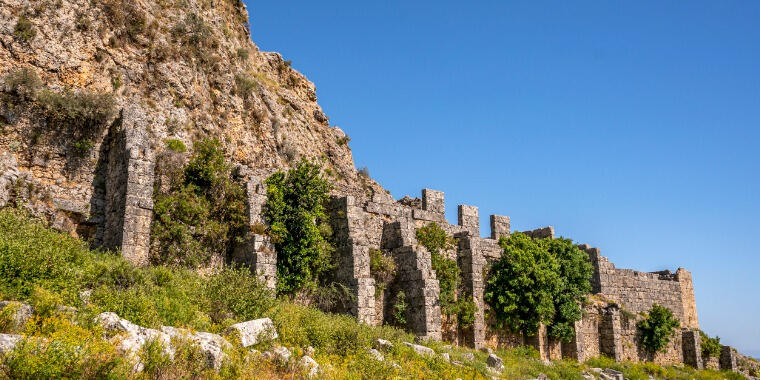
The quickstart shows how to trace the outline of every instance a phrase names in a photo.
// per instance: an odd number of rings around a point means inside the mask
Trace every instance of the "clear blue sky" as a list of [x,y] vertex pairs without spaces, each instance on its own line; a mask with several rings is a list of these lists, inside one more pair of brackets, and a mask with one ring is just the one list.
[[456,204],[479,205],[483,233],[488,233],[488,214],[509,215],[516,231],[553,224],[560,235],[599,247],[617,266],[648,271],[685,267],[693,272],[701,328],[743,351],[760,357],[760,263],[758,243],[760,201],[760,1],[619,2],[615,1],[543,2],[472,1],[293,1],[248,2],[253,39],[263,50],[280,52],[316,84],[319,101],[333,123],[348,132],[357,167],[367,166],[372,176],[398,198],[427,187],[446,191],[447,218],[456,220]]

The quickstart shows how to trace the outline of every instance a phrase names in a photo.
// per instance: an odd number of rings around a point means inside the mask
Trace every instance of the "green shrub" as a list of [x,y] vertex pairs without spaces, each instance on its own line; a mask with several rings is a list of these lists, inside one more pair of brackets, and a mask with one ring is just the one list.
[[654,304],[648,313],[647,317],[639,322],[637,326],[641,333],[641,338],[642,346],[651,353],[654,353],[665,349],[675,331],[680,325],[679,321],[675,318],[672,312],[667,308]]
[[36,34],[36,31],[31,23],[25,15],[20,15],[18,19],[14,29],[14,36],[20,40],[24,42],[28,42],[34,38]]
[[151,227],[151,238],[153,242],[151,252],[151,262],[191,267],[196,267],[208,264],[213,257],[225,258],[237,243],[241,242],[247,228],[246,204],[244,188],[231,178],[231,169],[224,156],[220,143],[216,140],[202,140],[193,145],[194,152],[184,169],[183,182],[176,184],[165,193],[156,188],[154,211],[154,220]]
[[115,101],[111,94],[96,93],[83,90],[78,92],[66,90],[62,93],[58,93],[48,90],[41,90],[37,97],[39,104],[49,120],[82,137],[89,137],[99,132],[106,123],[115,113]]
[[184,153],[188,150],[187,149],[186,145],[180,140],[175,138],[171,138],[166,140],[166,147],[171,151],[177,153]]
[[375,281],[376,293],[380,293],[384,291],[389,282],[393,279],[396,273],[396,265],[394,259],[385,255],[384,255],[382,251],[373,247],[369,252],[370,256],[370,273]]
[[244,99],[248,99],[254,91],[260,88],[260,84],[256,79],[244,74],[240,73],[235,76],[236,88],[236,94]]
[[491,307],[497,326],[505,327],[514,332],[524,332],[529,335],[537,333],[539,324],[549,322],[555,317],[554,296],[560,290],[559,261],[545,249],[540,242],[522,233],[514,233],[508,239],[503,237],[500,242],[504,252],[501,258],[493,263],[489,271],[484,294],[484,299]]
[[9,91],[23,101],[30,101],[35,99],[38,92],[42,86],[42,82],[34,70],[29,68],[24,67],[10,72],[5,76],[4,80],[5,84]]
[[580,304],[591,289],[590,281],[593,270],[584,252],[579,249],[568,239],[534,239],[522,233],[516,233],[508,238],[501,238],[500,244],[504,250],[503,256],[492,265],[487,278],[484,299],[491,307],[498,325],[509,329],[514,332],[524,332],[529,335],[536,333],[540,323],[546,324],[550,335],[563,341],[570,341],[574,335],[574,322],[581,319],[582,315]]
[[267,190],[267,199],[264,210],[264,216],[270,227],[270,233],[277,252],[277,284],[278,294],[292,294],[304,288],[316,286],[321,275],[331,268],[331,256],[334,249],[329,242],[331,233],[325,208],[330,185],[321,173],[319,165],[303,160],[286,173],[281,171],[274,173],[266,180]]
[[701,338],[701,344],[702,356],[707,358],[712,357],[719,357],[722,349],[722,346],[720,342],[720,338],[718,336],[714,337],[709,337],[706,333],[699,329],[699,331]]
[[403,291],[399,291],[396,295],[396,299],[393,305],[392,312],[392,323],[396,326],[404,328],[407,326],[407,322],[406,318],[407,310],[408,306],[405,299],[405,294]]
[[137,42],[138,36],[145,31],[147,23],[145,14],[140,9],[137,3],[129,0],[103,0],[102,4],[106,17],[105,19],[109,21],[113,27],[113,31],[118,38],[132,42]]
[[211,28],[200,16],[194,13],[188,13],[184,19],[174,26],[172,33],[175,41],[181,44],[182,53],[188,58],[194,58],[203,66],[207,66],[213,62],[215,51],[219,46],[219,41],[215,38]]
[[237,51],[237,57],[243,61],[248,60],[249,56],[249,50],[246,48],[238,48]]
[[593,273],[593,268],[588,259],[588,255],[574,244],[572,240],[561,238],[556,239],[546,239],[542,241],[549,253],[558,259],[559,265],[560,287],[554,297],[554,301],[556,313],[548,328],[549,335],[565,342],[569,342],[575,337],[574,323],[582,318],[582,311],[580,305],[587,295],[591,293],[591,285],[590,281]]
[[94,146],[92,140],[84,138],[86,139],[81,139],[76,141],[72,146],[76,155],[79,157],[84,157],[91,151]]

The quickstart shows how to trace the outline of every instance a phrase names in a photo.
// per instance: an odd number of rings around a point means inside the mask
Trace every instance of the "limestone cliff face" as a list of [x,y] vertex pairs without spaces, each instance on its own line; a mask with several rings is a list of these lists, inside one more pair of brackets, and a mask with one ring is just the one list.
[[182,140],[189,148],[195,139],[208,136],[220,139],[233,162],[248,167],[253,174],[263,177],[277,169],[288,167],[302,157],[321,161],[334,182],[336,194],[352,195],[361,200],[374,196],[387,197],[385,191],[373,181],[357,173],[345,135],[338,127],[332,127],[318,103],[314,84],[289,66],[280,54],[260,51],[251,40],[246,7],[237,0],[0,0],[0,78],[23,67],[33,71],[41,80],[41,87],[52,93],[91,94],[95,97],[112,95],[114,106],[106,121],[92,131],[89,139],[82,141],[75,131],[69,131],[16,94],[8,83],[4,83],[0,108],[0,169],[0,203],[12,196],[23,196],[38,214],[47,216],[57,227],[74,232],[82,222],[91,217],[104,174],[99,168],[115,123],[142,135],[155,155],[161,153],[170,137]]

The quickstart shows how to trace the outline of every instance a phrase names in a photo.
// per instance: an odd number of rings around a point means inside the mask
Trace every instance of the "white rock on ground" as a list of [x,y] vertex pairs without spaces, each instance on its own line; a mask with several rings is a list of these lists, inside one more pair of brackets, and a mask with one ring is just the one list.
[[139,372],[143,370],[144,366],[138,355],[141,348],[144,344],[150,341],[160,341],[164,348],[164,353],[173,359],[174,353],[169,335],[161,331],[142,327],[119,317],[116,313],[110,312],[104,312],[96,317],[99,324],[108,332],[123,333],[123,336],[113,337],[120,340],[120,344],[118,348],[121,352],[132,356],[135,361],[134,371]]
[[498,371],[500,371],[504,368],[502,359],[495,355],[496,354],[490,353],[485,363],[489,366],[488,367]]
[[623,373],[612,369],[607,368],[603,371],[602,375],[606,375],[608,377],[613,380],[624,380],[624,378]]
[[375,348],[386,352],[392,349],[395,346],[390,341],[383,339],[377,339],[375,342]]
[[446,362],[450,362],[451,361],[449,353],[441,353],[440,355]]
[[474,354],[470,352],[465,352],[467,353],[462,354],[462,358],[468,361],[472,361],[475,359]]
[[7,307],[14,308],[16,310],[13,317],[13,321],[12,326],[9,326],[11,330],[21,330],[29,319],[32,317],[34,311],[33,307],[25,303],[14,301],[0,301],[0,312]]
[[265,341],[273,340],[278,338],[278,335],[273,323],[270,318],[264,318],[243,322],[230,326],[227,330],[235,330],[239,332],[242,346],[247,347]]
[[233,346],[228,341],[219,335],[206,332],[200,332],[192,333],[188,330],[167,326],[162,326],[161,331],[167,334],[172,338],[188,339],[199,347],[205,356],[207,361],[207,367],[219,370],[225,358],[224,350]]
[[384,356],[381,352],[376,349],[372,348],[368,349],[368,351],[369,355],[378,361],[384,361]]
[[3,354],[12,350],[23,338],[23,336],[14,334],[0,334],[0,354]]
[[289,361],[292,355],[288,348],[281,346],[279,346],[270,351],[265,352],[263,355],[264,357],[281,365],[286,365]]
[[307,372],[308,378],[314,378],[318,373],[319,369],[319,365],[314,359],[307,355],[304,355],[299,361],[299,367]]
[[434,356],[435,354],[434,350],[430,348],[423,346],[407,342],[404,342],[404,344],[410,347],[416,351],[417,353],[421,355]]

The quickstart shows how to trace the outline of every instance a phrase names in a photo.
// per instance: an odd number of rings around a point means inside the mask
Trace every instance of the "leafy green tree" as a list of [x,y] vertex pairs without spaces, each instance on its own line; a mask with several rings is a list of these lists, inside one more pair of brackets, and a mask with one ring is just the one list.
[[292,294],[306,287],[315,285],[320,275],[330,269],[333,249],[329,242],[330,232],[325,206],[331,186],[322,175],[320,166],[304,159],[287,172],[277,171],[266,180],[267,190],[267,198],[264,215],[270,229],[269,233],[277,250],[277,284],[278,294]]
[[669,342],[676,328],[680,326],[679,322],[668,308],[654,304],[648,313],[646,318],[640,321],[637,326],[641,333],[642,346],[651,353],[653,353],[664,350]]
[[548,252],[540,241],[518,232],[508,238],[502,237],[499,242],[504,250],[502,257],[491,265],[483,297],[491,307],[498,327],[505,327],[514,332],[522,331],[530,335],[536,334],[541,323],[551,323],[556,313],[554,298],[561,288],[559,260]]
[[548,326],[549,335],[567,342],[573,339],[574,333],[574,322],[582,319],[582,312],[580,304],[586,296],[592,291],[590,280],[593,273],[593,268],[586,253],[579,249],[570,239],[560,238],[556,239],[544,239],[540,241],[547,251],[559,261],[559,290],[554,296],[554,301],[556,313],[554,318]]
[[213,256],[224,258],[242,238],[247,228],[246,203],[244,189],[232,179],[230,165],[226,162],[221,145],[218,140],[205,139],[193,144],[193,154],[181,173],[181,180],[172,184],[166,193],[156,189],[154,209],[154,221],[151,227],[152,248],[151,253],[151,261],[157,264],[165,264],[195,267],[207,264]]

